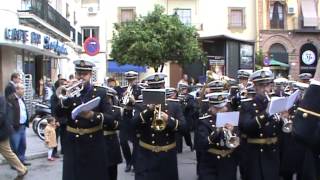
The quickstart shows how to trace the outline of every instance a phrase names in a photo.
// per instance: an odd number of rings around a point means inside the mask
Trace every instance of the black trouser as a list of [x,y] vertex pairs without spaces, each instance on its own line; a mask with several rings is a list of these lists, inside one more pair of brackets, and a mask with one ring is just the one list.
[[117,176],[118,172],[117,168],[118,166],[117,165],[113,165],[113,166],[108,167],[109,177],[110,180],[117,180]]
[[132,156],[130,148],[128,141],[128,139],[126,138],[120,137],[120,144],[124,158],[125,158],[127,166],[128,165],[132,165]]
[[181,153],[183,149],[183,142],[182,137],[184,137],[187,147],[188,145],[191,148],[193,148],[193,146],[191,138],[191,133],[189,132],[187,132],[182,134],[178,133],[177,136],[176,141],[177,145],[177,149],[178,153]]
[[[294,173],[292,172],[280,172],[280,174],[281,180],[293,180],[293,177]],[[297,176],[296,180],[302,180],[300,175],[298,173]]]

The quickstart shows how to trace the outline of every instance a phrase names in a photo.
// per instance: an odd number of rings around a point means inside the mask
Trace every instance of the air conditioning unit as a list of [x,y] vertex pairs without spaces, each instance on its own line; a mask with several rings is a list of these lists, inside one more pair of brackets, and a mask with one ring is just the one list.
[[288,11],[287,9],[288,14],[292,15],[295,14],[295,7],[291,6],[288,6]]
[[95,14],[97,14],[98,8],[96,7],[90,6],[92,7],[88,7],[87,11],[88,9],[88,14],[92,14],[90,15]]

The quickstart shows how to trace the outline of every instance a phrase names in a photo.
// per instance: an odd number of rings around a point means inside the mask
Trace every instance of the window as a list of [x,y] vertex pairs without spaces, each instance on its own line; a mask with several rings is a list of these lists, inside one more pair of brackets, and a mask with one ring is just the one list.
[[66,5],[66,18],[69,18],[70,16],[69,8],[69,4],[67,2]]
[[96,37],[94,38],[99,39],[99,27],[84,27],[86,28],[82,28],[82,35],[83,39],[82,40],[82,44],[87,38],[92,37]]
[[122,23],[130,22],[134,20],[135,18],[135,8],[121,8],[119,9],[120,13],[119,22]]
[[276,2],[272,4],[271,3],[269,11],[270,19],[270,25],[271,29],[283,29],[284,27],[284,7],[280,2]]
[[245,25],[245,8],[229,8],[229,28],[243,28],[247,27]]
[[191,9],[175,9],[175,14],[178,15],[179,18],[182,23],[186,25],[191,25]]
[[74,10],[73,15],[74,25],[76,25],[78,21],[77,22],[76,13]]
[[81,3],[82,7],[99,7],[99,0],[82,0]]

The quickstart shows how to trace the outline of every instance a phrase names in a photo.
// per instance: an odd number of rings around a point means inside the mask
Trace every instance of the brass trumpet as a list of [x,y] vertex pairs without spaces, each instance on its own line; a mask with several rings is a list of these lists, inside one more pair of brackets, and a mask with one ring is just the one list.
[[133,89],[131,85],[129,85],[126,92],[125,96],[122,98],[122,102],[124,105],[128,105],[130,101],[130,97],[132,97],[133,91]]
[[78,80],[80,81],[73,82],[73,84],[60,86],[61,87],[57,88],[56,92],[55,92],[57,97],[62,100],[64,100],[73,97],[78,96],[76,97],[80,96],[80,92],[84,89],[84,81],[82,80]]
[[240,138],[235,135],[231,132],[232,131],[226,128],[223,128],[223,131],[225,139],[226,146],[231,149],[238,147],[240,144]]
[[292,131],[293,125],[292,121],[287,118],[281,118],[283,122],[282,131],[285,133],[291,133]]
[[156,131],[162,131],[166,128],[167,124],[167,123],[163,118],[161,115],[161,106],[163,105],[159,104],[157,105],[155,105],[153,120],[151,126],[151,128],[155,130]]

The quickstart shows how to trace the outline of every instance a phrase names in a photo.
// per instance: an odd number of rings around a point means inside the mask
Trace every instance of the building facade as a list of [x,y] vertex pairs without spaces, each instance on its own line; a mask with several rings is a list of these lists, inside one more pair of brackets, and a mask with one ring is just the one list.
[[79,32],[67,18],[68,4],[66,0],[46,1],[48,0],[13,0],[8,3],[3,3],[0,13],[4,20],[0,24],[0,53],[0,87],[2,92],[10,79],[11,72],[20,72],[24,74],[28,74],[32,81],[33,95],[39,94],[40,90],[40,80],[57,80],[57,74],[62,73],[64,61],[68,62],[72,59],[79,58],[78,52],[82,49],[77,42],[77,35],[82,35]]
[[279,75],[285,76],[290,75],[293,79],[297,79],[299,74],[307,72],[314,74],[318,59],[320,44],[320,40],[319,17],[318,19],[320,2],[316,0],[258,0],[256,13],[257,11],[257,49],[261,50],[265,59],[269,62],[271,60],[275,60],[287,64],[287,67],[270,67]]
[[[149,12],[153,10],[155,4],[160,4],[165,8],[167,14],[177,14],[182,22],[187,25],[195,26],[200,36],[200,43],[207,55],[209,60],[203,64],[200,57],[194,64],[183,67],[173,63],[168,63],[165,65],[164,72],[169,75],[170,79],[167,85],[175,86],[180,79],[183,72],[190,74],[193,78],[198,79],[205,75],[206,70],[210,69],[216,72],[224,75],[235,76],[237,68],[244,69],[253,70],[254,58],[254,45],[256,37],[255,5],[255,0],[234,1],[190,0],[146,0],[136,1],[119,0],[115,1],[109,1],[105,16],[107,17],[106,50],[108,60],[112,60],[109,55],[111,51],[112,43],[112,35],[114,23],[129,21],[140,15],[144,16]],[[152,69],[148,69],[147,74],[155,71]]]

